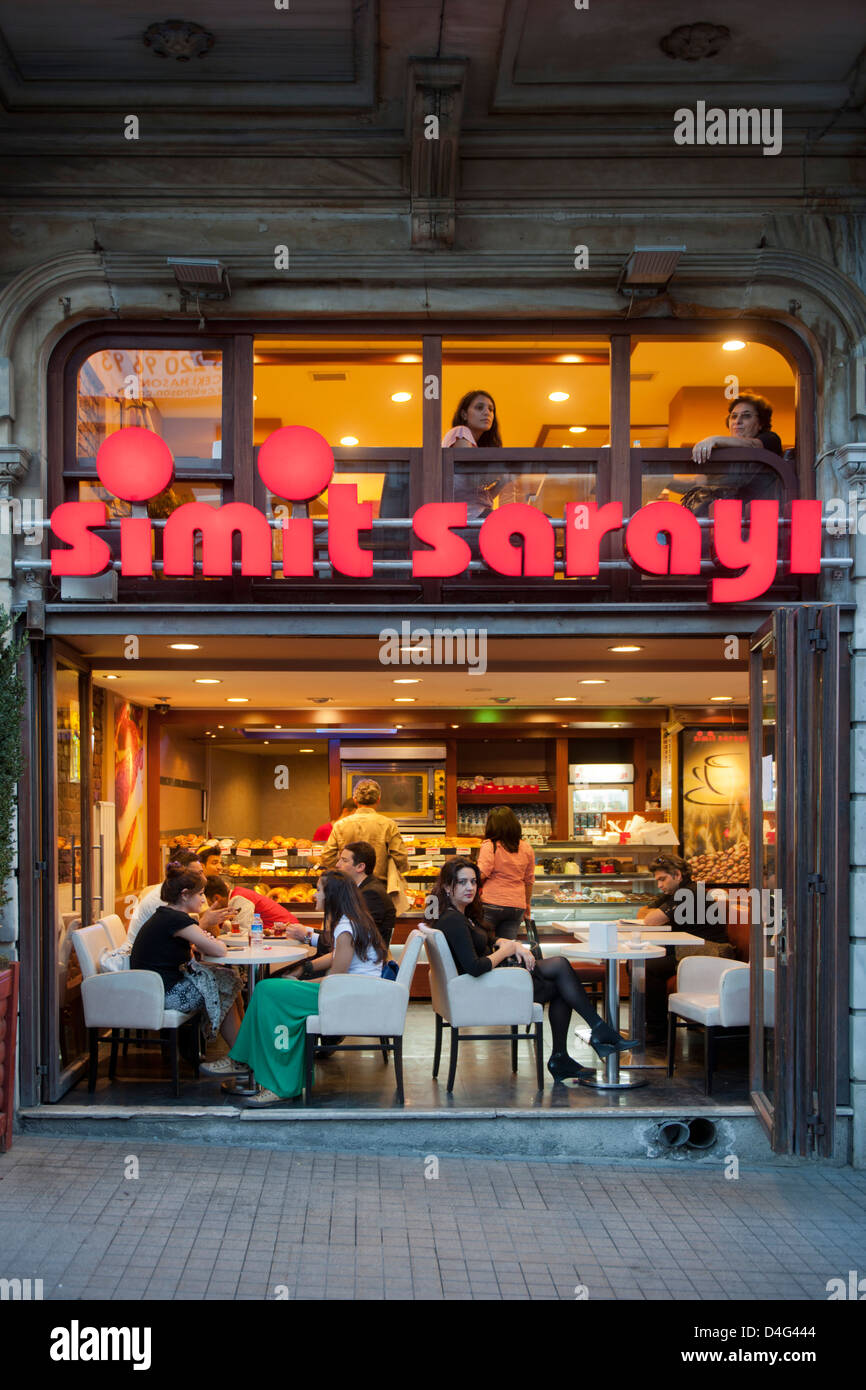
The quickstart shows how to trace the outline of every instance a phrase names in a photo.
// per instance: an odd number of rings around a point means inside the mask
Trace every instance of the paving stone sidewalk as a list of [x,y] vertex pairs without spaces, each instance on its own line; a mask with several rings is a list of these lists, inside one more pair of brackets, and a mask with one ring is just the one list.
[[87,1141],[23,1136],[0,1161],[0,1278],[42,1278],[45,1299],[449,1299],[574,1299],[576,1286],[585,1285],[590,1300],[826,1300],[826,1281],[866,1267],[866,1173],[843,1169],[742,1170],[738,1180],[684,1166],[659,1168],[443,1158],[435,1178],[433,1156],[375,1158],[335,1153]]

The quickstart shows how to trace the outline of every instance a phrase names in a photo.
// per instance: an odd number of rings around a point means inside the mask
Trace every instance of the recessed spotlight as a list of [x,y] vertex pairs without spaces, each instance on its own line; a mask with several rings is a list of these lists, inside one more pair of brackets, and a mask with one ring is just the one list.
[[315,750],[312,748],[301,748],[297,751],[300,753],[313,753]]
[[577,702],[578,697],[572,696],[565,697],[554,697],[554,702]]
[[422,359],[418,354],[404,354],[397,357],[396,360],[401,363],[405,363],[409,364],[420,363]]
[[401,684],[413,684],[420,683],[420,678],[394,678],[392,683]]
[[728,351],[737,351],[742,350],[746,347],[746,343],[744,341],[736,339],[726,340],[722,345],[723,350]]
[[573,426],[569,427],[569,433],[579,434],[587,432],[587,427],[581,426]]
[[218,729],[220,730],[224,729],[224,726],[222,725],[218,725]]
[[619,728],[623,726],[619,723],[614,723],[610,726],[614,728]]
[[269,742],[270,741],[266,739],[262,741],[264,744],[268,744]]
[[391,395],[391,401],[395,403],[404,403],[410,401],[412,398],[412,393],[408,392],[396,392]]
[[599,685],[607,683],[607,681],[602,679],[582,679],[579,683],[586,685]]
[[228,703],[249,703],[249,697],[230,697],[225,701]]
[[398,703],[412,703],[416,702],[415,697],[395,697],[393,702]]
[[642,650],[642,647],[638,645],[619,645],[608,648],[610,651],[622,653],[625,652],[633,652]]
[[213,678],[195,678],[194,683],[201,684],[218,684],[223,682],[219,679]]
[[394,725],[395,729],[402,729],[404,725],[400,724],[396,724]]
[[579,356],[571,354],[560,356],[558,360],[563,363],[577,363],[581,360]]
[[548,398],[551,402],[560,403],[568,400],[570,397],[569,393],[560,391],[549,393]]
[[451,724],[450,728],[451,727],[452,729],[456,729],[460,726],[457,724]]
[[185,643],[172,643],[170,645],[171,649],[188,651],[199,650],[200,646],[199,644]]
[[254,393],[252,398],[255,403],[258,399],[258,396],[255,394]]
[[211,735],[211,731],[205,731],[205,735],[208,736],[210,736]]
[[348,435],[341,438],[339,442],[343,446],[354,446],[359,443],[359,439],[352,435]]
[[710,702],[732,702],[734,697],[728,696],[716,696],[714,697],[710,697]]
[[275,724],[274,726],[275,730],[281,730],[282,726],[279,724]]
[[106,680],[115,680],[119,679],[119,676],[115,674],[106,674],[103,678]]

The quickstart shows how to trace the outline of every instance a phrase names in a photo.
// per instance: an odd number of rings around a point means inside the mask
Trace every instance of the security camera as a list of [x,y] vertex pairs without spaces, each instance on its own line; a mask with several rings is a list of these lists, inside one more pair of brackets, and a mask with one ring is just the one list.
[[167,697],[158,697],[156,702],[154,705],[154,712],[163,713],[170,712],[171,707]]

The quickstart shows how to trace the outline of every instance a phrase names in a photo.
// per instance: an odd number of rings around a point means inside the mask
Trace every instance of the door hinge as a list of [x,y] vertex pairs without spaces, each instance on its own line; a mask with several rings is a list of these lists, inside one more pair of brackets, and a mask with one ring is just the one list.
[[826,882],[822,876],[816,872],[807,876],[807,891],[817,894],[826,894]]
[[810,649],[814,651],[820,651],[827,650],[828,646],[828,641],[819,628],[814,628],[809,630],[808,634]]
[[813,1137],[819,1137],[824,1135],[826,1131],[825,1125],[816,1111],[806,1116],[806,1129],[811,1132]]
[[36,875],[46,874],[47,868],[47,861],[37,860],[34,865],[34,871]]
[[41,1064],[36,1066],[36,1076],[44,1076],[48,1074],[48,1070],[47,1065]]

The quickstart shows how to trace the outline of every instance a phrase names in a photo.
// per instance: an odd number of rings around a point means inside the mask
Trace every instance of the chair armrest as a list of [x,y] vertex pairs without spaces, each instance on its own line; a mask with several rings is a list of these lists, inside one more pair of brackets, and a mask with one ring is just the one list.
[[320,1032],[325,1035],[376,1036],[403,1035],[409,999],[409,990],[398,982],[357,975],[338,975],[328,977],[323,981],[319,991],[317,1015],[320,1021]]
[[449,1022],[454,1026],[483,1026],[489,1024],[511,1025],[531,1022],[533,1013],[533,989],[530,972],[520,969],[492,970],[481,977],[462,975],[448,983]]
[[94,975],[83,980],[81,990],[86,1027],[111,1027],[161,1029],[164,1011],[165,993],[162,979],[155,971],[135,970],[121,973]]
[[719,982],[719,995],[720,1023],[722,1027],[742,1027],[748,1025],[750,1020],[750,970],[741,963],[732,967],[729,962],[729,968],[724,971]]

